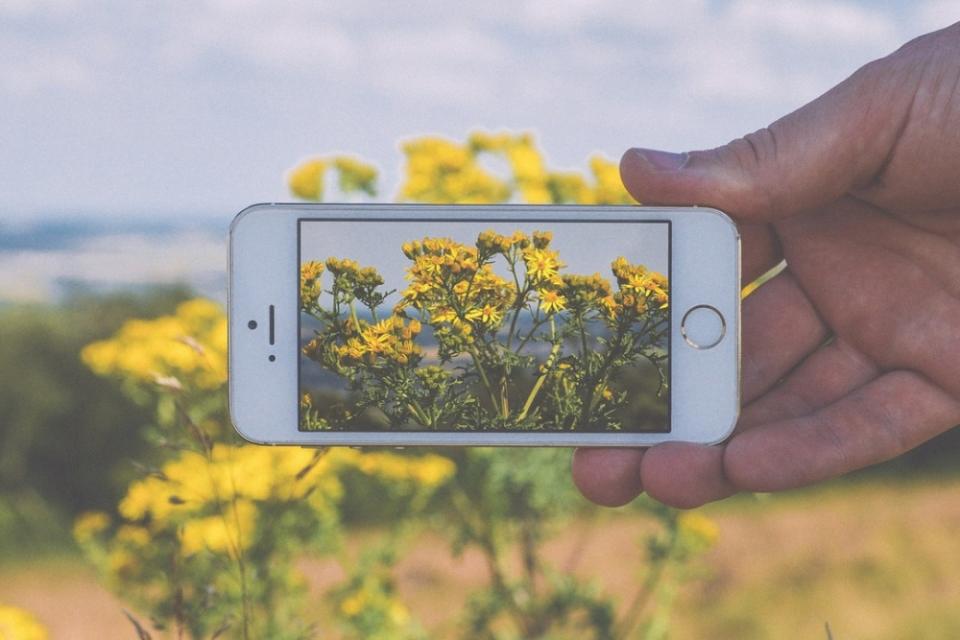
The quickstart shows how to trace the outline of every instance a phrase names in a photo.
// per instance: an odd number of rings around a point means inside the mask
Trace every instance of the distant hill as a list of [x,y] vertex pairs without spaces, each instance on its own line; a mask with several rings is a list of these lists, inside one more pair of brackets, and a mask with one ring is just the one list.
[[158,216],[154,218],[121,219],[72,217],[23,223],[0,223],[0,304],[53,301],[78,290],[95,292],[138,289],[156,284],[186,284],[201,294],[220,300],[226,300],[226,242],[230,217],[217,220]]

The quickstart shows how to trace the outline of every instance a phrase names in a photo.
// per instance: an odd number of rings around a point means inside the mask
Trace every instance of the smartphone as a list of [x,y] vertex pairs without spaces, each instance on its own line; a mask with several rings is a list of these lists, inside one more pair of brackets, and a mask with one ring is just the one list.
[[356,204],[260,204],[239,212],[230,228],[229,324],[229,405],[234,426],[244,438],[255,443],[311,446],[379,445],[649,446],[667,440],[717,444],[731,433],[739,412],[740,281],[739,234],[731,219],[715,208],[685,207]]

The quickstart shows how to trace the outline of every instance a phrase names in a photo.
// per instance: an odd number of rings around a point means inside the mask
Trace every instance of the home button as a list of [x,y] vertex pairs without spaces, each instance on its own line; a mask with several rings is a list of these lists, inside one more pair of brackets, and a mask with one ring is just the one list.
[[691,346],[698,349],[709,349],[719,344],[725,335],[726,329],[726,323],[722,314],[715,308],[709,305],[698,305],[689,309],[684,315],[681,322],[681,333],[685,341]]

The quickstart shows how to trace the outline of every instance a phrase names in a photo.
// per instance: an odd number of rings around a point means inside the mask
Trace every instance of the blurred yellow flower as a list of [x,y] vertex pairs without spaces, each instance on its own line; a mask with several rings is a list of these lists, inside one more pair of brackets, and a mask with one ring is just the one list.
[[302,163],[289,173],[288,183],[291,190],[295,195],[303,199],[317,201],[322,200],[324,191],[323,182],[323,175],[328,166],[326,161],[319,159],[314,159]]
[[179,533],[183,555],[188,557],[204,550],[214,553],[225,553],[235,558],[252,544],[258,510],[249,500],[237,499],[223,505],[223,513],[205,517],[188,520],[183,526]]
[[677,519],[678,531],[682,542],[689,548],[696,550],[704,550],[714,545],[719,537],[719,528],[713,520],[695,511],[688,511],[680,514]]
[[90,540],[108,528],[111,522],[110,518],[106,513],[100,512],[86,512],[79,515],[74,522],[73,533],[75,539],[82,544]]
[[403,143],[402,149],[407,159],[405,170],[406,178],[399,195],[399,200],[435,203],[450,203],[477,204],[506,202],[510,196],[510,188],[508,184],[483,168],[477,161],[475,153],[467,146],[443,138],[426,136]]
[[21,609],[12,606],[0,604],[0,640],[46,640],[49,636],[47,629],[31,614]]
[[366,595],[364,591],[358,591],[343,600],[340,606],[342,613],[349,617],[357,616],[362,611],[366,601]]
[[112,338],[90,344],[81,351],[81,359],[95,372],[102,375],[115,375],[141,382],[155,383],[173,378],[201,389],[212,389],[224,385],[227,374],[227,320],[221,307],[215,302],[204,299],[195,299],[180,304],[174,314],[150,320],[128,320]]

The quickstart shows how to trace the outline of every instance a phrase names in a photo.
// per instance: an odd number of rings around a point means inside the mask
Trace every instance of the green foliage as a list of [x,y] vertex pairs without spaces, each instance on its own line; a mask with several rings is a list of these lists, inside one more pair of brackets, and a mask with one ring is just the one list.
[[12,306],[0,311],[0,494],[14,501],[13,495],[37,494],[55,510],[71,515],[85,509],[106,507],[117,499],[134,471],[128,461],[133,457],[149,457],[138,429],[150,421],[150,412],[134,404],[117,389],[90,372],[77,357],[83,345],[114,332],[129,316],[158,314],[170,309],[187,294],[183,288],[148,289],[138,294],[76,295],[59,304]]
[[399,599],[392,569],[397,559],[397,537],[390,537],[382,544],[364,551],[359,559],[353,566],[346,580],[330,592],[345,637],[352,640],[420,640],[427,637]]

